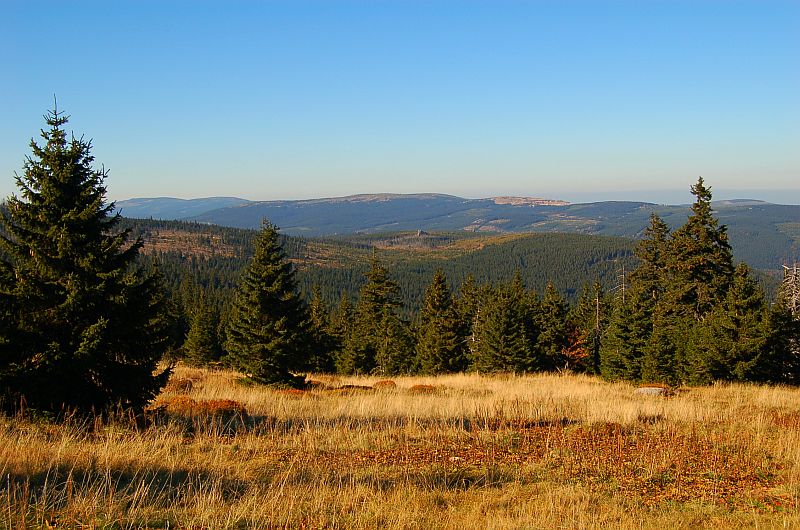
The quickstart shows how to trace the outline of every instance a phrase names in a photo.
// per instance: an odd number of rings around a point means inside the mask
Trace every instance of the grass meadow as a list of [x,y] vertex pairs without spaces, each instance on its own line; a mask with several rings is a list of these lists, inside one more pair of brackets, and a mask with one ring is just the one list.
[[277,528],[576,528],[800,528],[800,389],[736,385],[679,389],[670,397],[636,395],[632,386],[579,375],[398,377],[373,389],[379,378],[316,376],[317,387],[309,391],[274,390],[241,384],[234,372],[177,367],[169,385],[153,405],[147,426],[120,418],[59,424],[24,417],[0,418],[0,528],[181,528],[186,529]]

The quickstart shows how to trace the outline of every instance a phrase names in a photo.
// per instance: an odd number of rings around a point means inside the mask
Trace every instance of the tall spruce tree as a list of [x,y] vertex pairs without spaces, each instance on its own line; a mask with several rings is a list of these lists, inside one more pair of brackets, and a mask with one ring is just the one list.
[[699,321],[724,299],[733,277],[734,269],[732,254],[728,239],[726,226],[719,224],[713,213],[711,203],[712,198],[711,189],[705,186],[703,179],[699,178],[696,184],[691,187],[691,192],[696,197],[686,223],[672,234],[666,265],[669,277],[667,292],[671,311],[679,315],[685,315]]
[[239,284],[232,310],[227,336],[228,361],[253,381],[262,384],[300,387],[305,379],[292,373],[305,368],[309,355],[308,311],[297,291],[294,269],[288,260],[280,243],[277,228],[265,220],[256,241],[254,255]]
[[174,346],[165,298],[158,273],[148,274],[134,264],[142,240],[129,243],[129,231],[118,231],[119,214],[112,214],[114,203],[105,203],[107,171],[92,168],[91,143],[75,137],[68,138],[64,128],[69,118],[55,109],[44,117],[50,129],[40,131],[44,145],[31,141],[32,154],[26,158],[23,174],[15,177],[21,195],[9,197],[2,219],[0,274],[0,380],[4,408],[11,409],[23,401],[30,407],[57,412],[66,408],[83,412],[106,410],[113,405],[141,409],[165,384],[169,369],[154,375],[158,361]]
[[420,323],[417,336],[417,352],[420,368],[425,373],[431,374],[457,372],[466,369],[466,360],[465,337],[462,333],[463,329],[450,292],[445,275],[441,270],[437,270],[430,285],[427,290],[420,315]]
[[635,325],[635,343],[641,347],[632,358],[639,365],[629,372],[638,375],[640,380],[647,383],[657,383],[672,384],[677,381],[675,369],[676,349],[673,340],[675,336],[674,311],[670,311],[664,294],[671,282],[667,266],[671,251],[670,231],[668,225],[654,212],[650,217],[650,226],[645,229],[644,236],[636,245],[635,254],[639,259],[639,265],[630,276],[631,283],[630,294],[632,305],[630,318]]

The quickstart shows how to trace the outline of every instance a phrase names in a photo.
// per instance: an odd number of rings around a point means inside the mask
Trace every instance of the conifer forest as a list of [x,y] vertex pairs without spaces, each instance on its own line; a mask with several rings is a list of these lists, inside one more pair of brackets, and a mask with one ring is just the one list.
[[[65,136],[66,116],[54,110],[48,116],[42,145],[35,142],[17,183],[20,190],[4,207],[2,246],[2,357],[0,372],[6,409],[24,401],[27,406],[56,410],[64,406],[89,410],[114,404],[142,408],[165,382],[169,370],[151,376],[160,360],[183,360],[191,366],[223,366],[239,370],[257,383],[303,388],[305,372],[384,376],[467,372],[528,374],[563,370],[598,375],[606,379],[670,385],[699,385],[725,381],[800,384],[796,275],[788,274],[769,297],[747,264],[734,262],[726,231],[713,215],[711,189],[701,177],[690,187],[695,200],[685,224],[673,230],[654,213],[640,240],[561,234],[541,234],[533,238],[508,238],[482,252],[435,255],[452,242],[467,245],[477,240],[455,234],[404,234],[311,240],[285,237],[266,219],[258,232],[175,222],[122,219],[105,199],[105,171],[93,169],[89,142]],[[160,236],[178,231],[192,240],[193,249],[158,246]],[[410,261],[410,244],[429,248]]]

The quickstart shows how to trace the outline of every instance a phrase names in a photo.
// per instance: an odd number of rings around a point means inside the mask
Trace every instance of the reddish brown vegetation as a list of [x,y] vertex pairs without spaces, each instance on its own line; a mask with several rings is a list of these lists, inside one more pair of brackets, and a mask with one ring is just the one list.
[[396,383],[394,381],[390,380],[382,380],[375,382],[372,386],[373,388],[378,389],[392,389],[397,387]]
[[182,415],[192,417],[206,415],[210,416],[225,415],[239,415],[243,417],[247,416],[246,408],[240,403],[236,401],[228,399],[214,400],[196,400],[184,395],[181,395],[161,401],[158,406],[169,413]]
[[409,392],[416,394],[429,394],[436,393],[438,389],[432,385],[421,384],[417,384],[419,385],[414,385],[409,388]]
[[796,430],[800,431],[800,411],[782,412],[773,411],[770,415],[770,419],[775,425],[783,428]]

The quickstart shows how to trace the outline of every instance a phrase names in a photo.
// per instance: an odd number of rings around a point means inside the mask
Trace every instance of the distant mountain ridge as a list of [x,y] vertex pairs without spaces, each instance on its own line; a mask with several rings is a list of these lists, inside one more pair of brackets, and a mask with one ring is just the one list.
[[[560,232],[632,237],[639,237],[648,224],[650,213],[657,213],[673,228],[683,225],[689,212],[689,205],[658,205],[646,202],[614,201],[571,204],[564,201],[526,197],[501,197],[470,199],[441,194],[394,194],[387,193],[304,200],[252,201],[230,197],[185,200],[168,198],[136,199],[117,202],[117,208],[125,217],[184,220],[240,228],[257,228],[264,217],[278,225],[285,234],[311,237],[360,233],[364,234],[403,231],[464,231],[509,233],[532,232]],[[726,225],[737,258],[759,268],[774,269],[800,258],[800,205],[778,205],[747,198],[714,202],[715,214]]]
[[155,198],[138,198],[116,201],[116,210],[126,217],[135,218],[174,220],[184,219],[196,216],[212,210],[241,205],[252,201],[234,197],[215,197],[191,199],[183,199],[167,197],[157,197]]

